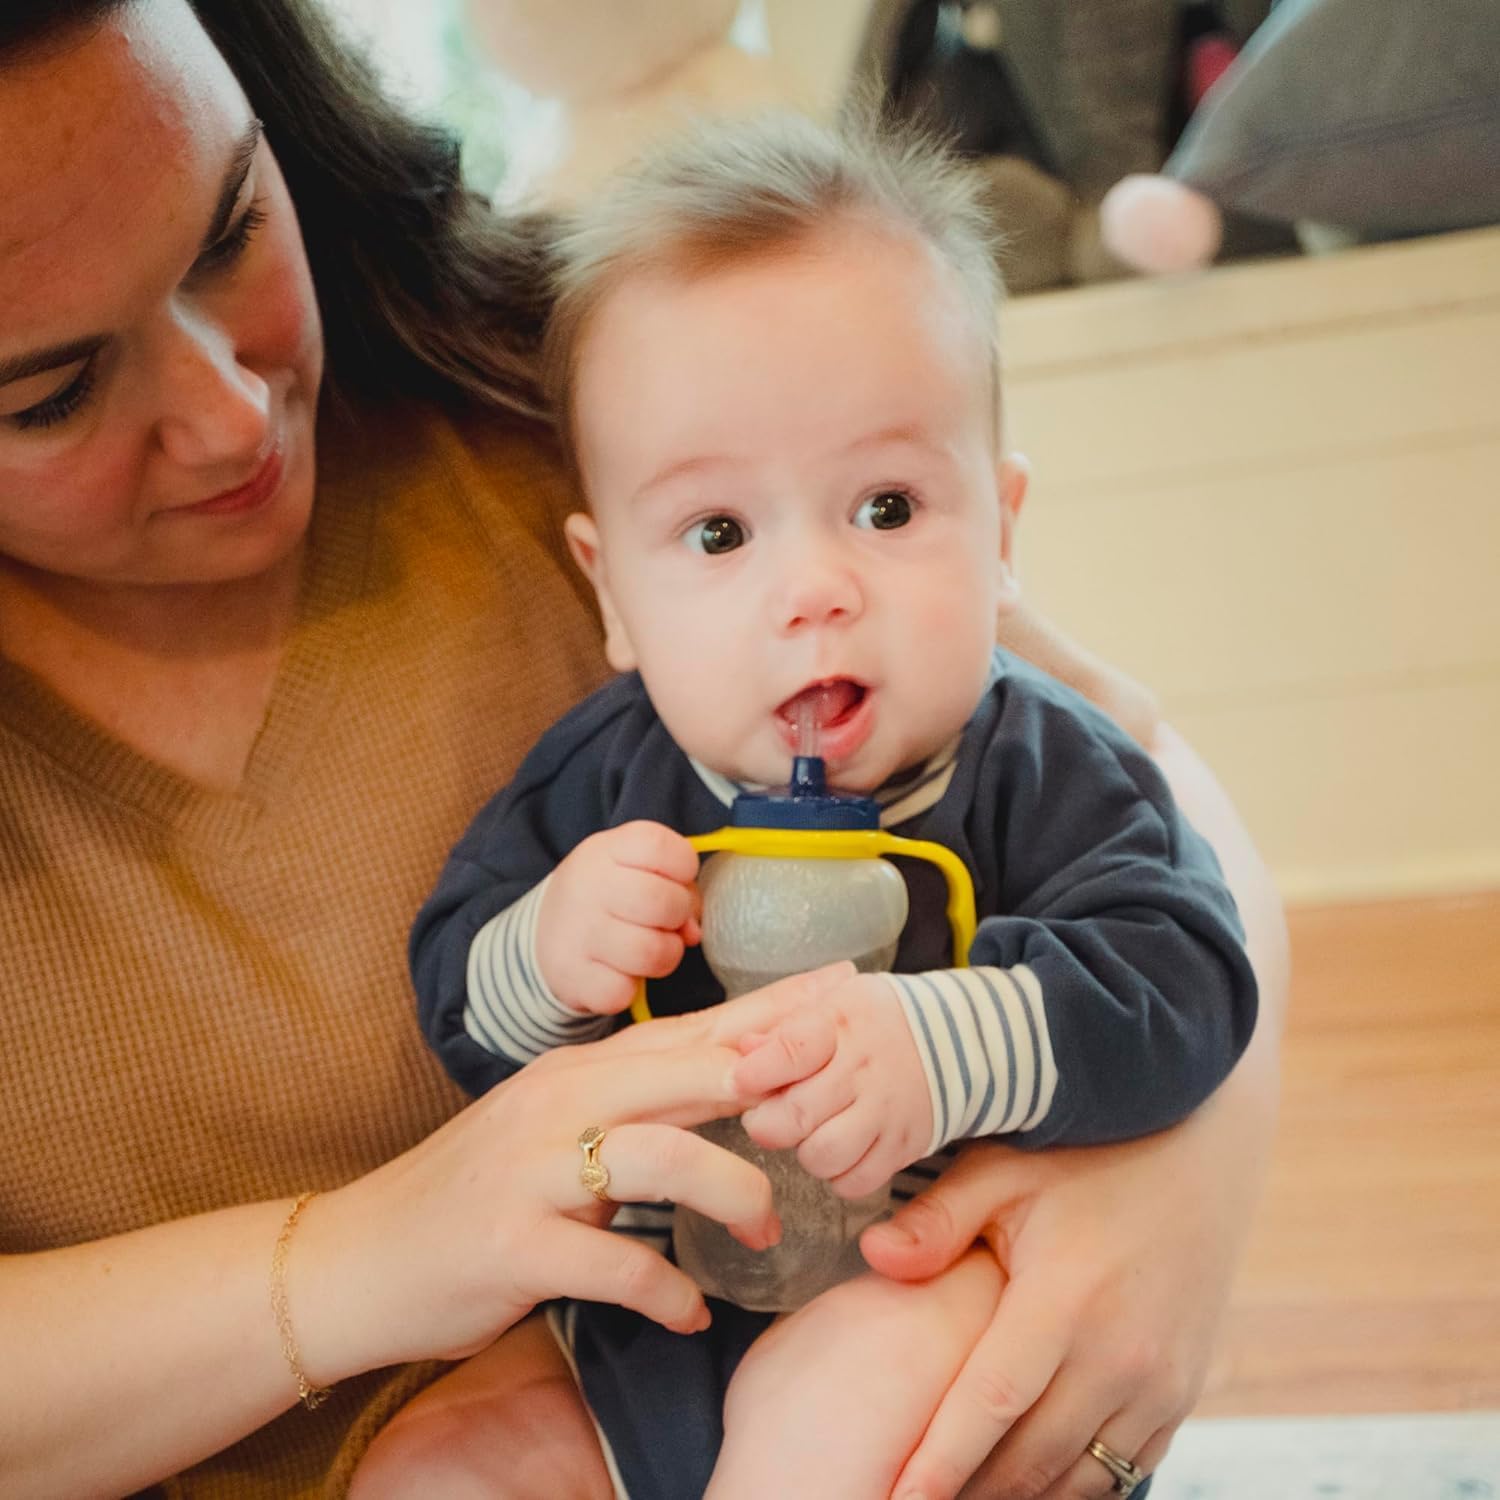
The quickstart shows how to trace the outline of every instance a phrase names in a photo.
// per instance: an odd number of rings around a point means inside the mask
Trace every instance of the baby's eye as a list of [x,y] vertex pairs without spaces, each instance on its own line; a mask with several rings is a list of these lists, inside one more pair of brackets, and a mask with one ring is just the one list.
[[881,491],[860,504],[854,518],[854,525],[865,529],[886,530],[901,528],[912,520],[913,506],[910,496],[900,490]]
[[685,540],[690,547],[707,555],[718,555],[730,552],[744,545],[746,534],[741,523],[729,516],[713,516],[693,525],[685,535]]

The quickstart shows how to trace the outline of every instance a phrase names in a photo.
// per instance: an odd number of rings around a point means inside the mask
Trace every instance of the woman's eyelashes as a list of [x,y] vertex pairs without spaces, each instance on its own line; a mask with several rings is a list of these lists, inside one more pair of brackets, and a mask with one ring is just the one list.
[[[83,363],[75,376],[56,392],[32,406],[8,415],[5,419],[20,432],[44,430],[66,421],[86,405],[96,388],[98,373],[97,353]],[[190,274],[195,280],[222,274],[233,268],[244,255],[256,233],[266,221],[267,214],[258,201],[253,201],[217,242],[202,253],[194,263]]]
[[6,420],[21,432],[45,429],[64,421],[85,405],[93,391],[97,377],[97,353],[86,359],[73,378],[50,396],[28,408],[9,414]]
[[194,264],[193,271],[195,275],[213,274],[230,268],[241,258],[257,231],[266,221],[267,213],[256,199],[217,242],[202,253]]

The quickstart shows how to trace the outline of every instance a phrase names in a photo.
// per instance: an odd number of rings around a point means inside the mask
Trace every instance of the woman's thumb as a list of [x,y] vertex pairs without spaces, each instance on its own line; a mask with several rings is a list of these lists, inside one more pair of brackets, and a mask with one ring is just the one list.
[[1006,1201],[1003,1154],[995,1148],[970,1148],[941,1178],[916,1198],[901,1206],[889,1220],[868,1227],[859,1240],[862,1254],[874,1271],[896,1280],[924,1280],[946,1269],[978,1239]]

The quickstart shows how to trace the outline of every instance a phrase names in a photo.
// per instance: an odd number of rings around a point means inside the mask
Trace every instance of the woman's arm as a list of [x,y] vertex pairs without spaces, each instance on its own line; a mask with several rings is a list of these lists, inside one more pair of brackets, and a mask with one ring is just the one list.
[[1163,726],[1153,752],[1186,814],[1214,846],[1239,905],[1262,998],[1251,1046],[1220,1091],[1189,1120],[1165,1134],[1111,1147],[1024,1154],[1001,1146],[977,1146],[939,1183],[886,1224],[867,1230],[861,1246],[875,1269],[901,1279],[924,1279],[951,1263],[978,1235],[991,1242],[1010,1280],[999,1308],[903,1472],[896,1495],[951,1497],[973,1476],[966,1494],[1097,1495],[1101,1468],[1084,1450],[1096,1435],[1149,1471],[1159,1463],[1173,1432],[1197,1399],[1267,1165],[1278,1097],[1279,1046],[1289,982],[1288,944],[1280,900],[1247,832],[1217,781],[1179,735]]
[[[635,1241],[601,1232],[613,1211],[582,1186],[577,1135],[591,1123],[607,1128],[601,1156],[612,1174],[611,1193],[622,1200],[672,1198],[720,1220],[758,1248],[778,1233],[764,1175],[680,1127],[738,1111],[756,1101],[735,1086],[735,1010],[725,1009],[629,1028],[606,1040],[551,1053],[479,1100],[402,1157],[310,1203],[299,1217],[286,1260],[288,1308],[305,1375],[314,1387],[403,1360],[461,1356],[483,1347],[542,1300],[562,1295],[621,1303],[680,1331],[701,1326],[707,1314],[699,1291],[680,1271]],[[0,1490],[35,1498],[126,1493],[169,1475],[235,1441],[292,1405],[298,1397],[269,1303],[272,1254],[292,1204],[282,1201],[239,1207],[69,1249],[0,1259]],[[846,977],[845,965],[771,986],[787,1002]],[[783,1084],[828,1060],[831,1033],[788,1062]]]
[[1142,746],[1152,749],[1161,722],[1159,702],[1148,688],[1075,642],[1049,620],[1023,603],[999,619],[998,643],[1074,689],[1102,709]]

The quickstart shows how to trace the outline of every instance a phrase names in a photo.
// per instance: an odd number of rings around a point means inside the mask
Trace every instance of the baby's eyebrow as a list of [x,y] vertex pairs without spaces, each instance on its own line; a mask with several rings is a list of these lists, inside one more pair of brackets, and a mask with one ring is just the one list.
[[669,464],[638,487],[631,499],[641,501],[672,482],[704,473],[734,467],[737,461],[725,455],[707,454],[688,457]]
[[853,453],[867,448],[890,445],[907,444],[930,447],[934,446],[932,437],[924,427],[916,423],[898,423],[861,436],[848,445],[847,452]]

